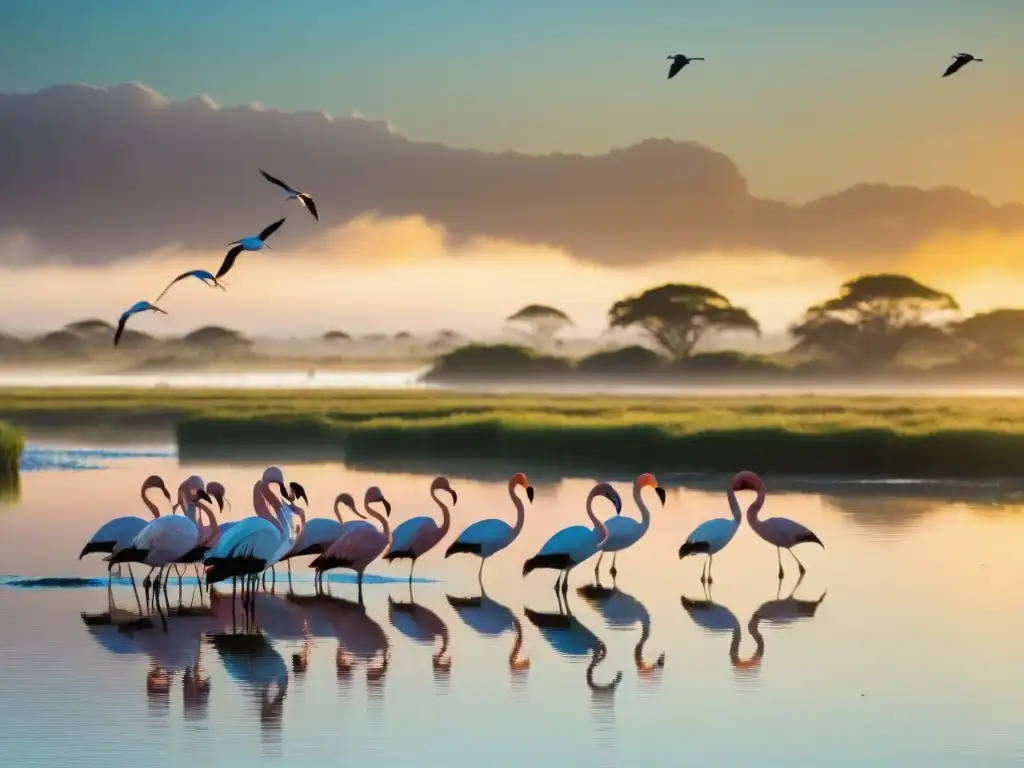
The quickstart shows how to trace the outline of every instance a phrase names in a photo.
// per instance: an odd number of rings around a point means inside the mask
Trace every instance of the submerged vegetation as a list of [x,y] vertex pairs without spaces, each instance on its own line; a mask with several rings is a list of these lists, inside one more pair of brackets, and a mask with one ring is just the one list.
[[357,462],[406,458],[499,459],[528,465],[541,463],[636,471],[732,471],[744,467],[774,473],[940,477],[1024,477],[1024,400],[987,398],[793,397],[661,397],[481,395],[430,392],[230,391],[200,390],[10,390],[0,390],[0,416],[25,427],[84,426],[94,424],[162,424],[175,431],[181,455],[194,457],[262,445],[284,452],[293,447],[321,447]]

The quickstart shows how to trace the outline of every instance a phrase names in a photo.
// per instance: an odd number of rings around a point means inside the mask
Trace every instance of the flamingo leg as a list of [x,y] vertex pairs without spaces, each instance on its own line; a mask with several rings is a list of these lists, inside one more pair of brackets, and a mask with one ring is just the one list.
[[796,562],[798,566],[800,576],[802,576],[806,573],[806,569],[793,552],[791,548],[788,550],[790,554]]
[[416,558],[412,558],[411,563],[408,582],[410,586],[411,591],[411,587],[413,578],[413,573],[415,566],[416,562]]
[[599,555],[595,568],[594,575],[595,573],[595,583],[600,587],[600,567],[604,554],[603,550]]
[[361,607],[363,604],[363,594],[362,590],[363,582],[363,572],[359,570],[357,578],[357,588],[358,602]]
[[713,583],[712,573],[713,559],[713,555],[709,555],[707,565],[707,582],[709,585]]
[[778,579],[781,580],[784,578],[784,573],[781,561],[781,547],[777,547],[778,565],[779,563]]
[[569,573],[571,569],[567,569],[565,573],[564,577],[562,581],[561,590],[563,597],[567,595],[568,587],[568,581]]
[[612,562],[611,568],[609,572],[613,580],[613,586],[618,572],[616,566],[617,552],[614,552]]
[[562,572],[563,571],[559,570],[556,576],[556,580],[554,584],[554,591],[558,594],[560,586],[560,581],[562,576]]
[[482,579],[482,575],[486,558],[481,558],[480,566],[478,572],[478,582],[482,590],[483,584]]
[[[180,567],[176,564],[174,567],[175,572],[178,577],[179,595],[181,593],[182,587],[183,571],[178,568]],[[184,572],[187,572],[187,565],[186,567]]]
[[292,588],[292,578],[291,561],[290,558],[287,562],[288,574],[288,580],[289,590],[293,589]]
[[706,560],[702,567],[702,571],[700,581],[703,586],[706,582],[706,578],[707,562]]
[[[272,566],[271,569],[272,582],[271,585],[271,593],[273,594],[276,583],[276,571],[274,566]],[[289,563],[290,568],[290,560]]]

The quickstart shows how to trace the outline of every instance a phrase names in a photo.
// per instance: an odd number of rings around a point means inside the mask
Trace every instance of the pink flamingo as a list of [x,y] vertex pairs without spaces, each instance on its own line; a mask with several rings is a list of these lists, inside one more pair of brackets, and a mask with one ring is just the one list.
[[313,560],[311,566],[319,573],[336,568],[345,568],[353,570],[357,573],[359,602],[362,603],[362,589],[363,577],[366,567],[386,551],[392,542],[391,530],[385,516],[370,508],[370,504],[379,502],[383,505],[386,515],[390,517],[391,505],[377,486],[370,486],[364,496],[364,510],[381,524],[382,529],[359,527],[346,532],[329,547],[326,552]]
[[457,503],[457,493],[451,488],[448,478],[439,475],[433,481],[430,487],[430,497],[441,508],[442,520],[440,527],[431,517],[422,516],[409,519],[395,528],[390,549],[383,559],[389,563],[396,559],[406,558],[411,560],[408,584],[412,584],[413,572],[417,559],[437,545],[447,534],[450,528],[451,519],[449,507],[435,494],[442,489],[451,495],[453,505]]
[[[201,586],[202,580],[199,564],[220,537],[220,527],[212,508],[197,499],[194,503],[197,508],[207,515],[208,524],[203,526],[201,518],[197,517],[199,534],[196,546],[180,558],[174,566],[177,573],[177,564],[193,564],[196,570],[197,578]],[[182,583],[182,574],[178,572],[179,591]]]
[[777,548],[779,571],[777,577],[781,580],[785,577],[781,560],[781,548],[787,549],[797,564],[801,577],[807,570],[792,551],[792,547],[802,543],[815,543],[824,548],[824,544],[812,531],[803,525],[787,518],[775,517],[764,520],[759,520],[758,515],[765,501],[766,493],[764,484],[760,477],[753,472],[743,471],[734,476],[733,486],[736,490],[747,489],[756,491],[757,497],[747,510],[746,515],[749,525],[757,535]]

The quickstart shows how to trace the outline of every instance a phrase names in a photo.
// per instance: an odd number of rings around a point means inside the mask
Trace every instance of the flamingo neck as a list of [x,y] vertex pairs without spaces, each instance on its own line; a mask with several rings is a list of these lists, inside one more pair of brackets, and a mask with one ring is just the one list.
[[189,495],[191,488],[183,484],[179,487],[178,496],[178,502],[184,516],[196,524],[196,509],[194,503],[190,500]]
[[591,690],[597,692],[605,692],[614,690],[621,678],[622,674],[620,671],[613,680],[605,684],[599,684],[594,681],[594,673],[597,666],[606,657],[607,651],[603,643],[594,649],[592,657],[586,671],[586,683]]
[[219,524],[212,509],[201,501],[197,501],[196,505],[198,509],[206,514],[208,525],[203,527],[200,532],[200,539],[199,544],[205,546],[210,546],[216,541],[219,536]]
[[272,499],[274,498],[262,481],[257,481],[253,490],[253,505],[256,516],[269,521],[283,534],[283,530],[280,524],[272,512],[267,500],[268,495]]
[[755,500],[748,508],[746,512],[746,518],[751,528],[756,531],[762,530],[762,522],[757,518],[766,498],[766,493],[763,485],[758,487],[757,492],[757,496]]
[[448,532],[450,528],[451,518],[449,507],[437,496],[437,489],[431,489],[430,494],[433,501],[441,508],[442,520],[439,530],[440,538],[443,538]]
[[337,519],[340,524],[344,524],[344,521],[340,512],[341,500],[336,499],[334,503],[334,513]]
[[598,535],[599,539],[598,548],[604,545],[608,537],[609,532],[606,526],[597,516],[594,512],[592,505],[597,494],[592,492],[588,497],[586,505],[587,514],[593,524],[594,528]]
[[512,671],[526,670],[529,666],[529,659],[520,659],[519,655],[521,651],[523,643],[523,635],[522,626],[518,618],[513,615],[513,627],[515,634],[515,640],[509,656],[509,664]]
[[435,669],[444,670],[450,669],[451,665],[451,659],[444,660],[444,657],[447,653],[450,641],[449,634],[446,629],[440,636],[441,640],[441,644],[439,648],[432,658],[433,665]]
[[735,522],[738,524],[742,521],[743,513],[738,501],[735,491],[730,487],[727,492],[727,500]]
[[508,489],[510,497],[516,509],[516,520],[511,533],[510,542],[516,538],[522,530],[525,520],[525,505],[514,492],[517,485],[510,483]]
[[141,500],[153,516],[155,518],[160,518],[160,513],[159,508],[148,498],[147,493],[154,486],[148,486],[144,484],[141,490]]
[[635,486],[633,490],[633,498],[641,514],[641,521],[640,525],[641,535],[646,532],[649,528],[651,520],[651,513],[648,507],[642,497],[642,487]]
[[366,501],[364,501],[364,509],[366,513],[378,521],[382,528],[382,532],[387,542],[387,548],[389,548],[392,542],[392,535],[390,527],[385,516],[372,509]]
[[734,669],[750,669],[755,667],[759,664],[764,652],[764,640],[759,630],[759,618],[755,615],[748,624],[748,631],[755,642],[755,652],[749,659],[742,659],[739,655],[739,648],[741,640],[741,628],[738,622],[733,627],[729,653],[730,661]]

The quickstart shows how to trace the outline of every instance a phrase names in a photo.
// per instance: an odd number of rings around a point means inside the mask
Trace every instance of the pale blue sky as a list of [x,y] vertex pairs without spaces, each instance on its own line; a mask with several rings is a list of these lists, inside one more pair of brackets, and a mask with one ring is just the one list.
[[[608,0],[306,0],[297,3],[263,0],[4,0],[0,7],[0,91],[31,91],[61,82],[113,83],[138,80],[175,100],[206,92],[222,105],[257,101],[283,109],[309,108],[387,118],[409,137],[483,149],[598,152],[653,136],[698,140],[735,158],[757,193],[798,200],[860,181],[956,184],[999,200],[1024,199],[1024,161],[1018,148],[1024,120],[1020,83],[1024,81],[1024,54],[1018,45],[1024,24],[1022,0],[636,0],[627,3]],[[939,78],[951,55],[964,49],[987,60],[949,79]],[[707,56],[671,82],[666,81],[667,53]]]

